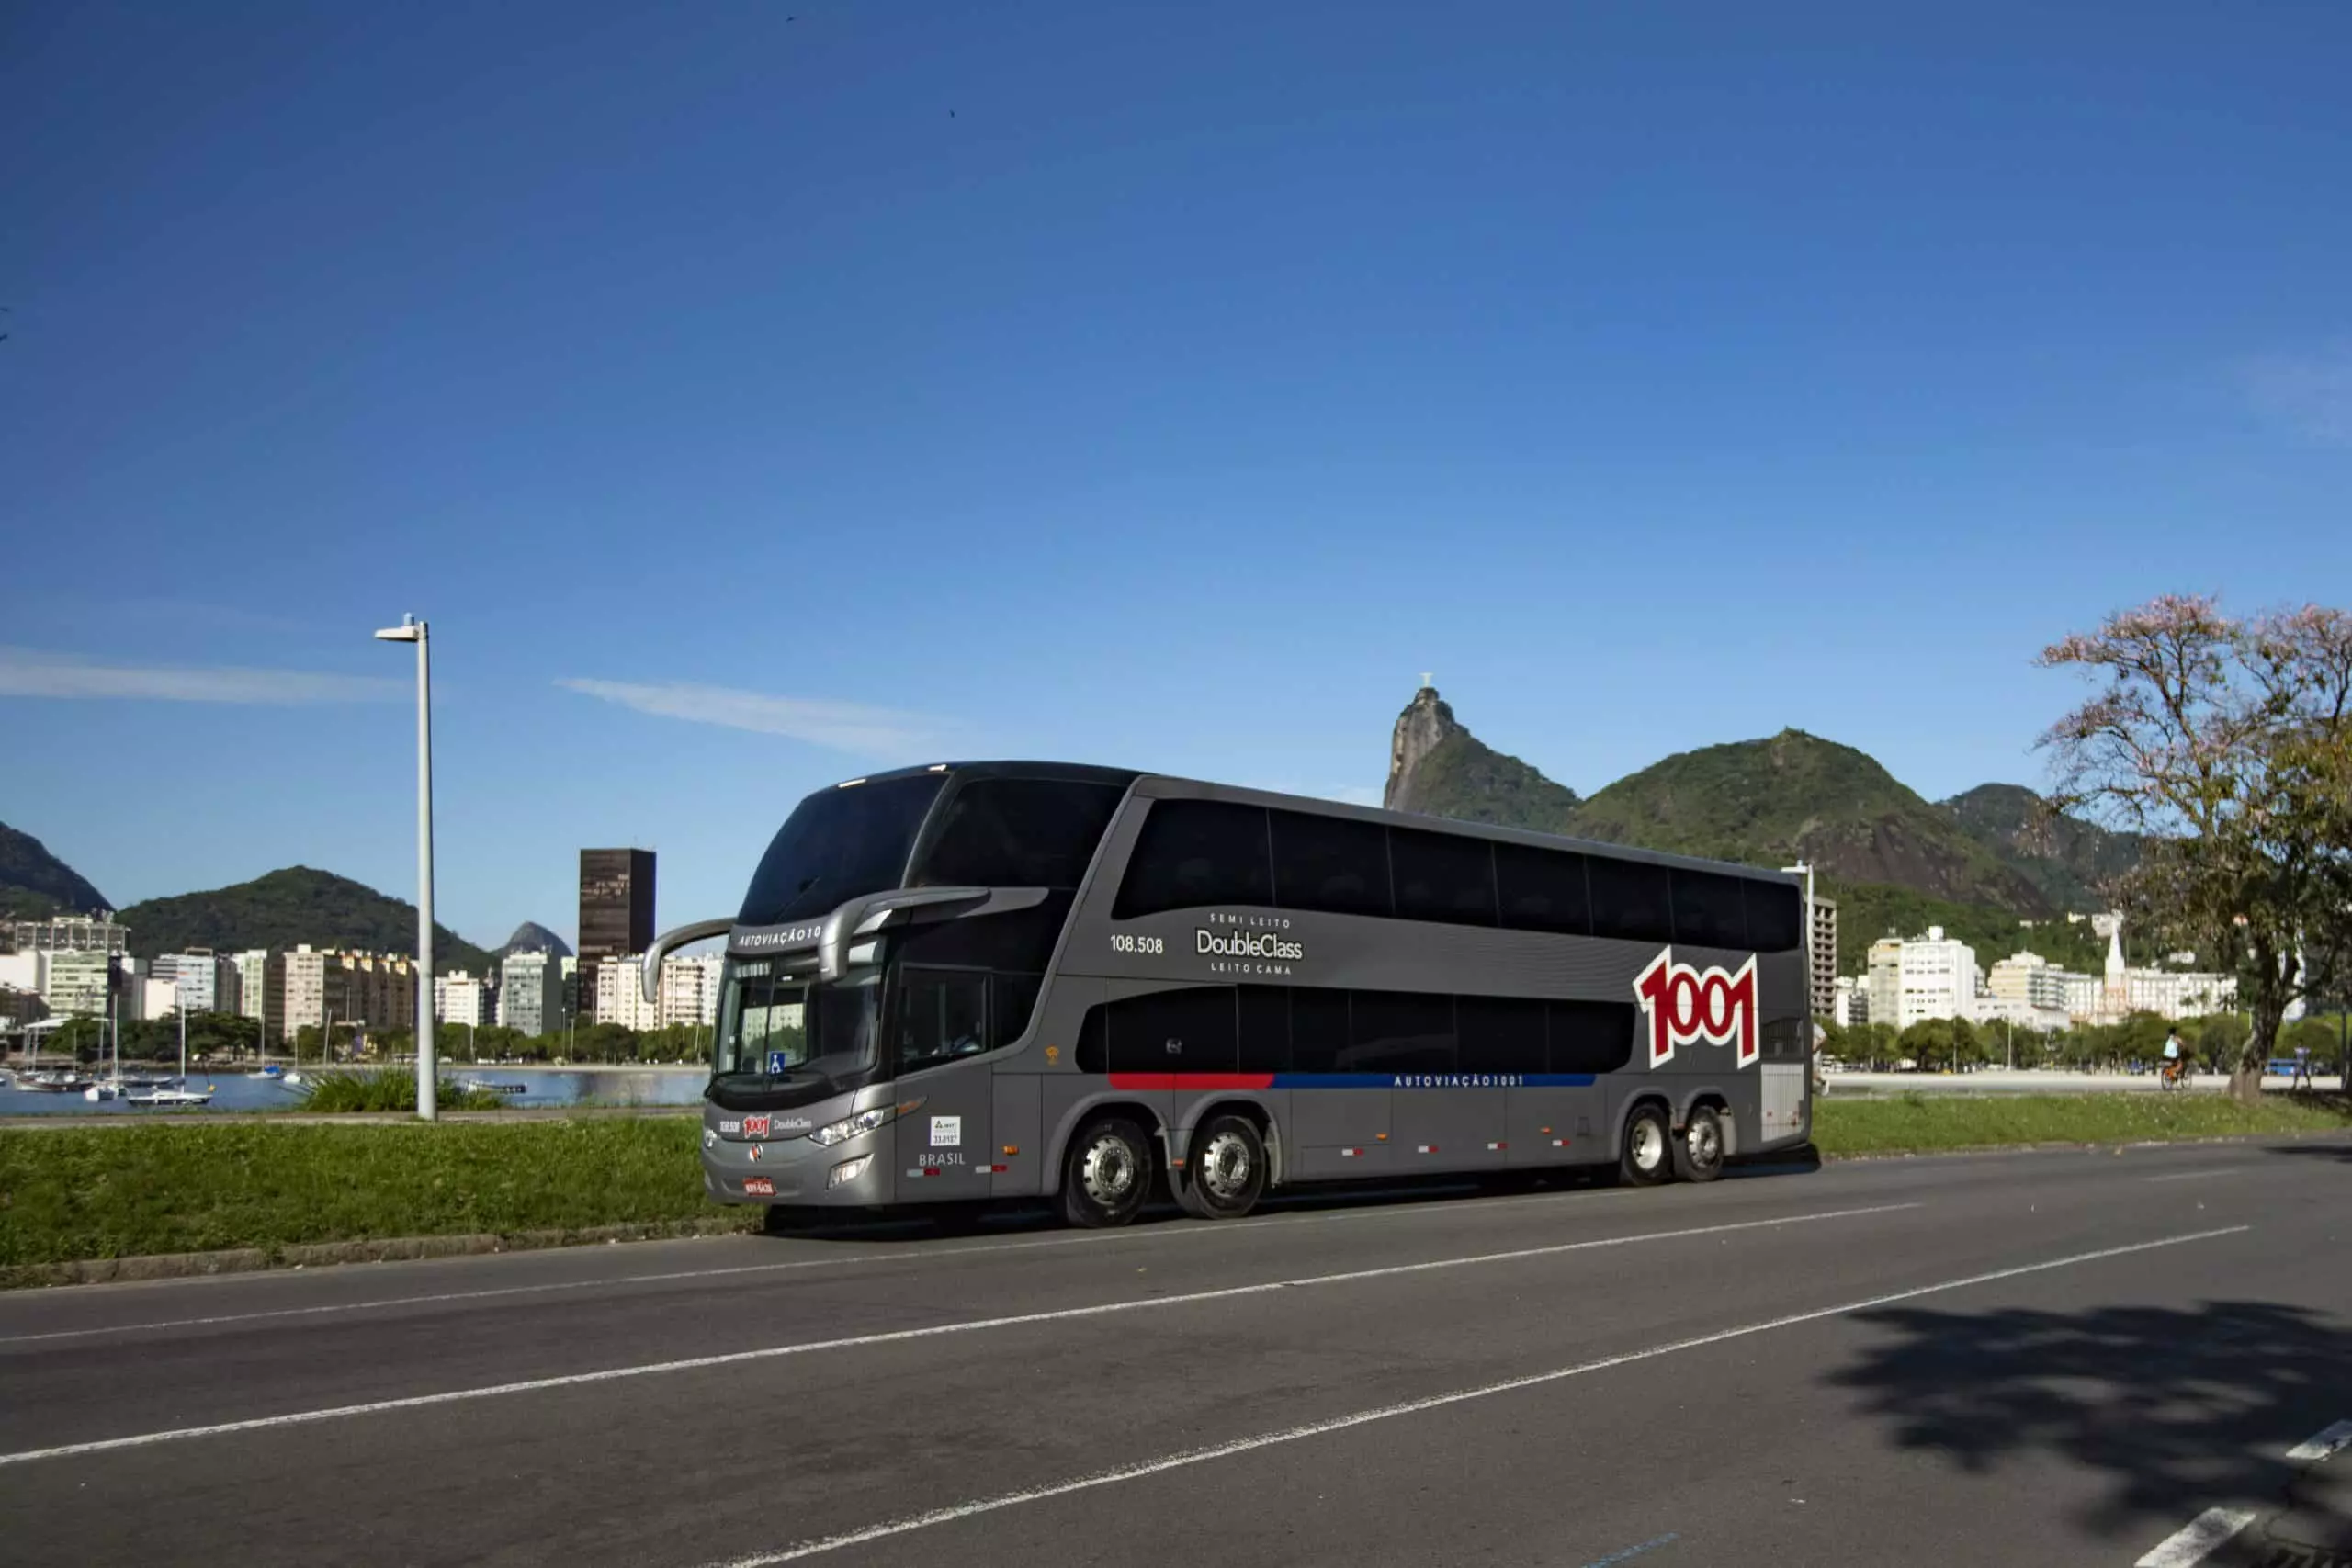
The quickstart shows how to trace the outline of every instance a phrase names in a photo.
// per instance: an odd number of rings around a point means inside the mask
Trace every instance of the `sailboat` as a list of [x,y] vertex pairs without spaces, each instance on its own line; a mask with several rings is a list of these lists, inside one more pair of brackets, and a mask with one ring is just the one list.
[[107,1077],[89,1084],[83,1091],[85,1099],[94,1103],[122,1097],[127,1092],[120,1068],[119,1023],[115,1019],[115,1004],[109,996],[108,1013],[108,1032],[112,1035],[113,1055],[112,1071]]
[[197,1107],[209,1104],[215,1091],[211,1086],[202,1092],[186,1089],[187,1053],[187,1015],[184,1004],[179,1010],[180,1076],[177,1082],[180,1087],[157,1089],[150,1093],[130,1095],[127,1098],[131,1105],[145,1108]]
[[262,981],[256,999],[258,1065],[247,1075],[250,1078],[278,1080],[287,1077],[284,1066],[268,1063],[266,1045],[266,1006],[267,960],[264,957]]

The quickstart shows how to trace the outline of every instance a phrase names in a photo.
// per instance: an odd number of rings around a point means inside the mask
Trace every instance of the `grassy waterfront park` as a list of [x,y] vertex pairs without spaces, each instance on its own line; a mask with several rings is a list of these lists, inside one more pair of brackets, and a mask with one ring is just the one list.
[[[711,1203],[704,1195],[696,1156],[699,1121],[689,1113],[347,1124],[270,1121],[0,1129],[0,1284],[27,1285],[62,1280],[58,1266],[162,1255],[239,1251],[222,1267],[249,1268],[306,1259],[289,1249],[413,1238],[500,1237],[506,1246],[544,1246],[626,1235],[749,1227],[752,1215]],[[2274,1096],[2249,1107],[2218,1094],[1914,1095],[1816,1102],[1815,1141],[1826,1157],[1884,1156],[2033,1145],[2109,1145],[2226,1136],[2297,1134],[2352,1129],[2352,1110],[2341,1097]]]

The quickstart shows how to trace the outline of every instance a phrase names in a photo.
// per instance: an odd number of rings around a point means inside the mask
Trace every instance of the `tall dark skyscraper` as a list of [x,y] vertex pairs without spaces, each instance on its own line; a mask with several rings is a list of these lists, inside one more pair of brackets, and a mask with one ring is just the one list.
[[584,1021],[594,1014],[596,971],[602,962],[645,952],[655,937],[655,857],[651,852],[633,849],[584,849],[581,852],[577,971],[580,1017]]

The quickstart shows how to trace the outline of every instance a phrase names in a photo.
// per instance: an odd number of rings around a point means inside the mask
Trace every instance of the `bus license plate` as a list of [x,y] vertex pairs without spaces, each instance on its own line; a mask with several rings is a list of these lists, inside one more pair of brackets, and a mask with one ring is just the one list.
[[748,1178],[743,1184],[743,1190],[746,1195],[765,1196],[774,1196],[775,1190],[773,1181],[767,1178]]

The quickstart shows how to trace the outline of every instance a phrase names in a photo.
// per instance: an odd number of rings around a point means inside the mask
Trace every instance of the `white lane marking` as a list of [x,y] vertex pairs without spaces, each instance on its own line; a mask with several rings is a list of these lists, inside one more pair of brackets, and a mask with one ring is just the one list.
[[2243,1224],[2098,1250],[1965,1277],[1746,1325],[1611,1357],[1438,1395],[1378,1407],[1088,1474],[1075,1479],[933,1510],[769,1551],[730,1559],[718,1568],[763,1568],[1031,1503],[1046,1500],[1378,1422],[1546,1384],[1778,1329],[1855,1313],[1930,1294],[2249,1231],[2253,1226]]
[[2352,1446],[2352,1420],[2340,1421],[2289,1450],[2286,1457],[2290,1461],[2324,1461],[2339,1450]]
[[2164,1182],[2215,1177],[2239,1173],[2247,1168],[2233,1167],[2177,1172],[2143,1178],[2147,1182]]
[[2245,1528],[2256,1516],[2254,1510],[2210,1509],[2138,1560],[2133,1568],[2192,1568]]
[[[892,1261],[920,1262],[935,1258],[1062,1247],[1222,1235],[1277,1225],[1303,1225],[1403,1217],[1427,1213],[1436,1203],[1424,1201],[1328,1213],[1273,1214],[1243,1221],[1173,1224],[1065,1236],[685,1270],[443,1292],[0,1337],[0,1347],[20,1344],[453,1303],[570,1291],[693,1280]],[[1630,1190],[1571,1190],[1481,1201],[1474,1213],[1526,1203],[1648,1196]],[[198,1281],[198,1288],[220,1288],[227,1279]],[[263,1276],[239,1276],[251,1281]]]
[[1218,1301],[1273,1292],[1625,1246],[1886,1213],[1922,1207],[1916,1201],[1587,1240],[1167,1295],[944,1324],[510,1382],[0,1454],[0,1466],[157,1444],[648,1376],[722,1367],[774,1359]]

